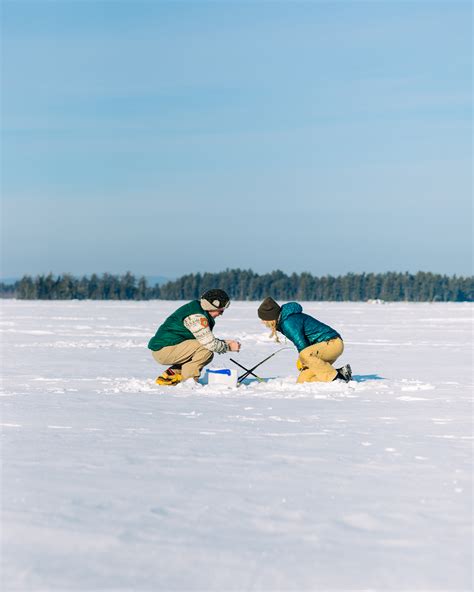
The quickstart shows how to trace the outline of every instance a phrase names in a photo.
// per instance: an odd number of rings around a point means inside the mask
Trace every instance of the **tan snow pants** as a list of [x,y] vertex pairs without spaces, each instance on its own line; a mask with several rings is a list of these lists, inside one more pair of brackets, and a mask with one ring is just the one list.
[[152,351],[153,358],[160,364],[166,365],[181,366],[182,380],[184,381],[190,378],[198,379],[202,368],[213,360],[213,353],[204,347],[195,339],[190,339],[182,342],[177,345],[167,346],[157,351]]
[[303,368],[297,380],[298,383],[309,382],[331,382],[337,375],[337,371],[333,368],[332,363],[343,353],[344,347],[343,341],[339,337],[331,340],[312,345],[302,350],[299,355],[298,361]]

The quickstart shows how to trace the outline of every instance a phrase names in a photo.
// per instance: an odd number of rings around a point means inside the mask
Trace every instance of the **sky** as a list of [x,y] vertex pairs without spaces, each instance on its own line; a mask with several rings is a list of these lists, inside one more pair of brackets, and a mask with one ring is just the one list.
[[70,272],[77,275],[103,272],[175,277],[188,273],[240,268],[262,273],[274,270],[338,275],[349,272],[420,271],[472,275],[472,4],[466,1],[358,1],[214,2],[2,0],[1,277]]

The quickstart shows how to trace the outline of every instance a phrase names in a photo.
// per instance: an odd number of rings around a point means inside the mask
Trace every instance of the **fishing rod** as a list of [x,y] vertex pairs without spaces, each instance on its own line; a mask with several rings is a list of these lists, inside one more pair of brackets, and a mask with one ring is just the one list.
[[246,375],[250,374],[256,378],[258,382],[264,382],[264,379],[263,379],[255,374],[254,372],[250,371],[245,367],[238,362],[231,358],[230,357],[230,361],[231,361],[238,366],[244,370],[245,370],[249,373]]
[[[289,349],[289,347],[282,347],[274,352],[264,359],[251,368],[249,369],[244,368],[242,365],[237,363],[237,365],[246,370],[246,372],[240,376],[238,378],[236,383],[241,384],[244,379],[248,377],[250,373],[251,374],[257,378],[259,378],[254,374],[254,370],[260,366],[262,364],[267,361],[275,355],[281,351],[285,349]],[[232,362],[236,363],[233,359]]]

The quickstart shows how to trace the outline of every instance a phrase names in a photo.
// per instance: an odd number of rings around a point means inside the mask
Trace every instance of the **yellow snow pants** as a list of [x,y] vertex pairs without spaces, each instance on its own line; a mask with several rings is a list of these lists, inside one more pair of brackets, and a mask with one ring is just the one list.
[[165,347],[157,351],[152,351],[153,358],[160,364],[181,366],[182,381],[184,381],[190,378],[198,379],[201,371],[204,366],[211,362],[214,353],[204,347],[195,339],[183,341],[179,344]]
[[335,338],[330,340],[312,345],[302,350],[299,355],[297,362],[297,367],[301,370],[297,381],[298,383],[309,382],[330,382],[337,376],[337,372],[332,365],[339,356],[343,353],[344,345],[341,338]]

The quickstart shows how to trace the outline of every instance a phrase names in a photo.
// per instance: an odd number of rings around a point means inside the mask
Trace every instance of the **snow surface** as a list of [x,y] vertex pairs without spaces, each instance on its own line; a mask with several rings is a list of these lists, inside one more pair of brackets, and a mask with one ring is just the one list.
[[[32,302],[2,301],[2,354],[3,376],[1,425],[2,447],[2,581],[4,590],[65,591],[133,590],[142,591],[344,590],[472,590],[472,370],[472,304],[421,304],[305,303],[304,309],[341,331],[347,346],[340,363],[350,362],[356,379],[349,384],[296,384],[296,349],[285,349],[258,370],[267,383],[249,382],[236,390],[185,383],[173,388],[155,386],[154,379],[160,371],[145,345],[157,327],[179,302]],[[215,357],[212,367],[233,367],[228,358],[233,356],[248,367],[278,348],[256,317],[256,303],[234,303],[217,322],[216,335],[242,341],[242,353]]]

